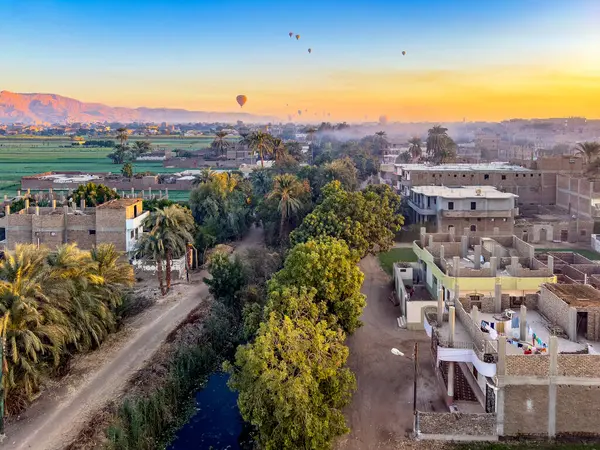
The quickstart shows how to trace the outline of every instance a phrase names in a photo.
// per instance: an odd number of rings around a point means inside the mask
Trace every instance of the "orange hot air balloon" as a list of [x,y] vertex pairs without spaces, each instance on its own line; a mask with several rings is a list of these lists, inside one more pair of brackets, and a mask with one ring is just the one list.
[[289,37],[292,38],[293,34],[293,32],[289,32]]
[[244,95],[238,95],[236,98],[237,103],[241,106],[239,107],[243,107],[247,101],[247,97]]
[[312,50],[310,47],[308,50],[309,55],[311,52],[312,54]]
[[406,55],[406,51],[402,51],[402,55]]
[[298,40],[300,39],[300,35],[298,34],[295,35],[297,41]]

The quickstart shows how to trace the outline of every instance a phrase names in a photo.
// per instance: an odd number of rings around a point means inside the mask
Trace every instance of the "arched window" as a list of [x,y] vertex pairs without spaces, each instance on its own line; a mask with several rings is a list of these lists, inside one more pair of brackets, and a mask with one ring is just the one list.
[[470,227],[470,231],[474,231],[473,232],[477,231],[476,225],[471,225]]

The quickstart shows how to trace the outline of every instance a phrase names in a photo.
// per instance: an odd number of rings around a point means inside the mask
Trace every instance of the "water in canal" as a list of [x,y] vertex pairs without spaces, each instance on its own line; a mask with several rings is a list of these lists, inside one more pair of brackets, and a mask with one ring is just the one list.
[[196,394],[196,412],[185,426],[178,431],[175,438],[167,450],[242,450],[248,446],[243,444],[247,439],[247,430],[241,417],[237,405],[237,393],[231,392],[227,386],[228,375],[223,373],[216,373],[210,377],[205,387]]

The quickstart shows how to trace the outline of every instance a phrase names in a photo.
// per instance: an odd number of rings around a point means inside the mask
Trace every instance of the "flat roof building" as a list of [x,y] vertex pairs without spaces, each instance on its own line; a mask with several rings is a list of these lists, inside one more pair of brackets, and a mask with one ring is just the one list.
[[18,243],[45,245],[51,247],[56,247],[68,243],[76,243],[81,249],[90,249],[102,243],[112,243],[118,251],[127,252],[132,252],[143,231],[142,223],[149,213],[143,211],[143,200],[138,198],[112,200],[96,207],[87,207],[83,201],[78,209],[76,205],[56,207],[56,200],[52,201],[52,207],[29,207],[29,198],[25,198],[25,208],[16,213],[10,213],[10,206],[6,206],[5,215],[0,220],[0,227],[5,229],[5,238],[1,244],[5,249],[12,250]]
[[458,187],[436,186],[418,186],[410,188],[410,195],[407,202],[411,210],[410,223],[433,225],[438,232],[447,232],[453,230],[468,228],[470,232],[482,235],[489,235],[496,231],[504,235],[513,235],[515,217],[519,214],[516,205],[517,195],[506,192],[502,192],[491,186],[468,186]]

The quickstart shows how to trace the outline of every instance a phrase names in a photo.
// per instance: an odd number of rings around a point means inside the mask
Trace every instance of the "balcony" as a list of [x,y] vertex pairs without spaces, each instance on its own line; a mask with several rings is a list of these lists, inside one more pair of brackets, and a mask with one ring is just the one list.
[[518,208],[514,208],[509,210],[442,210],[442,217],[447,218],[512,218],[518,215]]
[[422,215],[436,215],[437,213],[435,209],[431,207],[427,208],[428,207],[423,207],[418,205],[409,198],[408,199],[408,203],[411,208],[418,213]]
[[145,219],[150,215],[149,211],[146,211],[132,219],[127,219],[126,222],[126,229],[129,230],[135,229],[140,227]]

